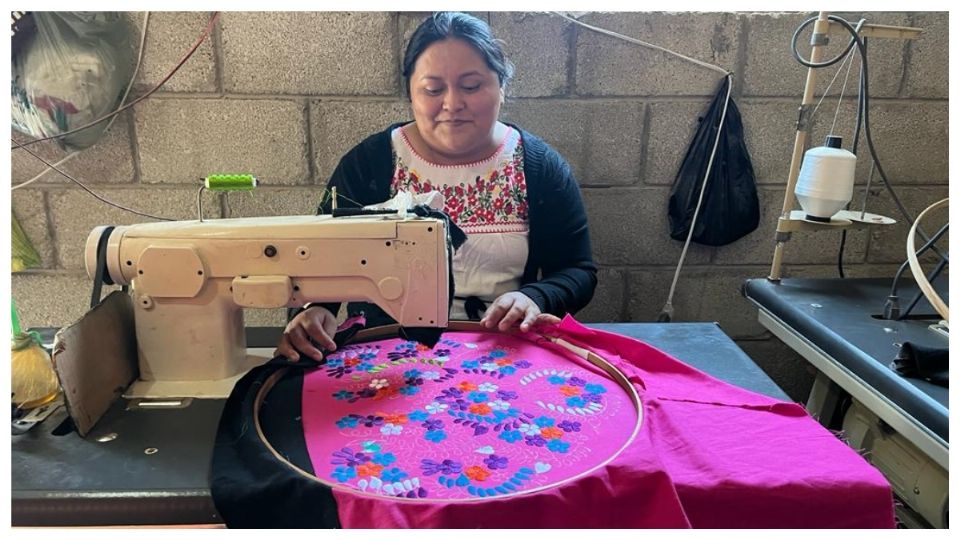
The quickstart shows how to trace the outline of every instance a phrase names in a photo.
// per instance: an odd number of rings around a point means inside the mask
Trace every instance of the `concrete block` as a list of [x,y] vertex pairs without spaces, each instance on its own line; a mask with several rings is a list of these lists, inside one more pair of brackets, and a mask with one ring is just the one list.
[[[896,225],[871,228],[867,260],[871,263],[901,263],[906,260],[906,241],[910,226],[899,212],[888,192],[884,189],[868,203],[868,208],[874,208],[872,212],[891,217],[899,221]],[[895,190],[904,206],[915,218],[929,205],[949,196],[948,186],[932,187],[911,187],[895,186]],[[948,220],[947,209],[942,209],[930,214],[920,225],[930,237]],[[944,252],[949,252],[949,232],[935,245]],[[935,261],[939,258],[930,251],[920,261]],[[915,243],[918,250],[925,242],[922,238],[918,233]],[[928,271],[932,270],[932,265],[928,264],[924,267]]]
[[[153,88],[173,69],[206,28],[210,19],[210,12],[177,12],[151,11],[149,18],[146,40],[141,66],[136,81],[135,90],[141,94]],[[214,45],[215,35],[211,33],[200,45],[190,58],[161,88],[161,92],[217,92]],[[142,12],[126,13],[131,20],[138,45],[144,17]],[[221,17],[221,25],[225,12]]]
[[[665,188],[616,188],[594,189],[583,189],[584,202],[588,216],[594,256],[597,263],[605,265],[662,265],[673,267],[679,258],[683,243],[669,238],[666,209],[669,190]],[[712,248],[692,244],[688,250],[686,264],[697,264],[709,261]]]
[[[717,248],[715,263],[735,265],[748,264],[771,264],[775,245],[774,239],[778,219],[782,210],[784,191],[775,189],[761,189],[757,191],[760,198],[761,219],[759,227],[747,236],[731,244]],[[794,232],[784,249],[784,262],[800,264],[827,264],[836,263],[841,235],[840,230],[827,230],[823,231],[806,231]],[[844,263],[854,264],[863,262],[865,257],[867,231],[862,230],[848,230],[844,251]]]
[[[80,189],[51,189],[48,193],[49,204],[60,267],[79,270],[84,269],[84,250],[87,237],[97,225],[126,225],[155,221],[106,205]],[[152,187],[145,189],[102,189],[99,194],[110,201],[148,214],[180,220],[196,219],[196,204],[197,190],[192,188],[172,188]],[[204,196],[204,215],[208,218],[221,217],[219,194],[206,192]]]
[[139,146],[142,182],[151,183],[194,183],[209,174],[238,172],[255,174],[263,185],[309,183],[307,141],[303,103],[294,100],[224,99],[158,99],[144,101],[136,107],[136,121]]
[[568,74],[569,40],[572,24],[557,16],[540,13],[518,12],[514,13],[491,13],[491,25],[494,35],[505,42],[505,52],[515,67],[514,81],[507,88],[507,97],[540,97],[564,95],[568,93]]
[[625,280],[622,272],[614,269],[599,269],[598,274],[598,283],[592,300],[585,308],[574,316],[579,322],[615,322],[621,320],[622,314],[625,308]]
[[[884,171],[893,184],[944,184],[948,183],[949,144],[948,101],[922,101],[918,102],[876,102],[871,105],[870,112],[871,129],[874,145]],[[869,173],[870,161],[866,153],[858,161],[858,176],[863,177]],[[880,185],[880,176],[878,172],[874,177],[874,185]],[[866,152],[866,141],[862,140],[861,147]]]
[[[656,322],[658,315],[663,308],[668,296],[673,276],[673,270],[665,269],[631,270],[625,272],[626,286],[626,314],[625,321],[636,322]],[[681,274],[672,303],[674,311],[673,321],[697,321],[702,298],[703,283],[699,277],[703,271],[689,272],[689,268]]]
[[[798,103],[802,97],[808,69],[795,60],[791,51],[791,38],[800,24],[809,18],[817,16],[815,12],[798,13],[741,14],[740,18],[747,27],[742,96],[796,96]],[[892,97],[897,95],[903,70],[904,44],[898,40],[876,39],[868,42],[868,65],[870,72],[870,95],[874,97]],[[841,67],[842,60],[833,66],[817,69],[816,95],[839,95],[846,74],[846,65],[831,87],[830,82]],[[905,14],[889,12],[863,13],[836,13],[831,14],[840,16],[854,24],[861,18],[866,18],[868,23],[895,25],[905,25]],[[849,34],[833,31],[830,43],[824,50],[821,61],[828,60],[843,52],[849,41]],[[844,96],[855,96],[859,71],[859,58],[855,55]],[[810,50],[809,43],[813,22],[798,37],[798,52],[809,60]]]
[[[722,74],[668,54],[583,28],[577,27],[576,95],[611,95],[622,96],[685,95],[706,96],[715,93]],[[580,19],[588,24],[617,32],[729,70],[735,69],[742,26],[734,13],[590,13]]]
[[299,188],[271,188],[267,187],[257,189],[252,192],[226,193],[229,218],[292,215],[314,215],[320,200],[322,191],[319,187]]
[[725,333],[734,338],[754,337],[765,335],[766,330],[757,321],[758,312],[753,303],[743,297],[741,291],[742,284],[748,279],[768,276],[769,266],[758,266],[754,267],[740,267],[720,270],[713,268],[705,269],[701,275],[691,269],[689,278],[698,278],[703,282],[701,309],[696,315],[699,320],[719,322]]
[[[85,274],[73,273],[22,273],[12,275],[11,289],[23,327],[62,327],[77,321],[89,310],[92,280],[87,278]],[[104,285],[102,289],[102,296],[120,288]]]
[[948,98],[949,35],[948,12],[915,12],[909,14],[909,26],[922,28],[924,32],[919,39],[909,42],[908,46],[909,56],[904,91],[905,96],[921,98]]
[[47,223],[47,217],[44,199],[45,195],[43,191],[38,189],[25,188],[12,192],[11,209],[13,215],[18,220],[20,225],[31,244],[36,250],[41,259],[41,268],[53,268],[56,264],[52,240]]
[[407,100],[379,101],[323,101],[311,102],[311,130],[318,183],[325,185],[342,156],[356,145],[369,136],[386,129],[392,123],[413,120]]
[[759,184],[786,184],[796,132],[796,124],[800,102],[799,98],[794,102],[745,98],[737,101],[743,123],[745,140],[750,154],[756,179]]
[[381,12],[228,12],[222,15],[223,82],[226,92],[260,94],[359,95],[398,95],[396,18],[394,14]]
[[813,384],[817,372],[805,359],[776,338],[760,340],[738,340],[737,344],[795,402],[805,404]]
[[[29,150],[37,154],[50,163],[84,183],[128,183],[136,181],[130,139],[130,112],[123,112],[95,145],[79,151],[76,156],[60,165],[56,163],[71,153],[62,149],[53,141],[47,141],[30,145]],[[11,151],[12,181],[15,185],[29,180],[49,168],[46,165],[23,149],[19,149]],[[51,169],[46,172],[37,182],[56,184],[76,184]],[[34,139],[12,130],[12,138],[14,142],[21,143]]]
[[644,119],[645,111],[643,103],[620,101],[525,101],[508,103],[501,112],[504,120],[515,124],[539,136],[556,149],[571,165],[578,181],[585,186],[597,185],[620,186],[637,184],[642,164]]
[[707,112],[708,100],[677,102],[654,102],[649,105],[649,133],[643,178],[643,182],[648,185],[655,184],[671,185],[674,181],[694,135],[700,124],[699,120]]

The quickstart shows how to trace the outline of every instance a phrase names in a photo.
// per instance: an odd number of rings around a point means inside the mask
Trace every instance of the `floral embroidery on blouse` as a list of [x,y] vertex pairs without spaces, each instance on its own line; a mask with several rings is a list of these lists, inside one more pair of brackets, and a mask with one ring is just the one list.
[[456,224],[468,232],[524,232],[528,230],[528,206],[523,157],[523,143],[519,138],[512,154],[498,156],[490,162],[490,172],[445,185],[434,185],[430,179],[424,179],[421,173],[394,153],[395,169],[391,185],[391,198],[401,189],[417,194],[438,191],[444,195],[446,212]]

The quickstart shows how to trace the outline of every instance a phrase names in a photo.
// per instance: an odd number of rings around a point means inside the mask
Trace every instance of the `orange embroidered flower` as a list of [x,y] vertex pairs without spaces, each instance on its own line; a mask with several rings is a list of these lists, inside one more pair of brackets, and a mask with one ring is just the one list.
[[344,360],[344,365],[347,366],[355,366],[359,364],[360,362],[359,358],[353,357],[355,358],[349,358]]
[[357,473],[359,477],[378,477],[383,469],[383,465],[376,464],[371,462],[367,462],[357,466]]
[[470,405],[469,410],[472,413],[480,415],[485,415],[491,413],[492,409],[488,405],[483,403],[475,404]]
[[378,415],[383,416],[385,423],[398,424],[404,424],[408,422],[408,416],[405,414],[393,414],[377,413]]
[[501,358],[495,362],[498,366],[502,366],[511,365],[513,362],[513,360],[508,358]]
[[398,394],[398,389],[395,387],[385,387],[377,390],[376,394],[373,397],[374,400],[378,400],[387,398]]
[[481,482],[488,478],[491,474],[491,472],[485,468],[480,466],[471,466],[465,470],[465,475],[471,479],[476,481]]
[[559,392],[566,396],[570,397],[577,396],[581,394],[581,389],[577,387],[567,385],[563,385],[559,387]]
[[556,427],[547,427],[542,429],[541,427],[540,436],[547,440],[552,439],[560,439],[563,435],[564,432],[560,428]]
[[463,391],[470,391],[477,390],[478,386],[475,384],[468,381],[463,381],[456,386]]
[[416,346],[416,350],[420,351],[422,352],[431,350],[431,347],[429,347],[423,344],[419,343]]

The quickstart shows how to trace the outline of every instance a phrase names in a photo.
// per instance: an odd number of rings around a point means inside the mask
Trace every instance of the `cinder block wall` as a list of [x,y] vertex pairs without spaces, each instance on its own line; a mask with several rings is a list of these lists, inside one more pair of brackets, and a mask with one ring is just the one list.
[[[256,13],[224,12],[212,36],[161,91],[122,115],[102,141],[62,167],[110,199],[147,212],[182,219],[195,219],[196,179],[212,172],[254,172],[263,183],[256,193],[209,197],[205,206],[211,218],[313,213],[323,186],[340,155],[365,136],[392,122],[410,118],[400,82],[402,47],[424,13]],[[667,235],[666,203],[672,181],[702,111],[719,82],[718,74],[661,53],[598,34],[544,13],[480,13],[504,41],[517,70],[502,116],[544,137],[570,160],[580,182],[589,216],[600,282],[594,301],[578,318],[585,321],[653,321],[663,304],[682,245]],[[734,96],[741,111],[759,185],[762,210],[761,228],[734,244],[721,248],[691,247],[675,300],[676,321],[716,321],[797,400],[803,399],[813,378],[803,361],[758,326],[755,309],[738,293],[744,279],[767,276],[792,148],[796,116],[806,72],[791,56],[788,40],[809,13],[591,13],[582,21],[654,43],[735,71]],[[948,193],[948,18],[946,13],[841,13],[875,23],[923,27],[926,32],[919,41],[871,40],[869,61],[874,141],[884,167],[909,209],[915,213]],[[95,225],[137,223],[141,218],[104,205],[52,172],[13,195],[13,211],[43,258],[43,268],[13,275],[13,292],[28,326],[61,326],[81,317],[89,303],[90,283],[83,270],[83,242]],[[137,91],[142,94],[164,76],[207,25],[207,13],[152,13]],[[907,228],[899,225],[887,229],[849,234],[845,258],[848,276],[889,276],[901,260]],[[796,234],[786,250],[786,275],[835,277],[839,233]],[[835,131],[851,139],[858,63],[853,66]],[[811,140],[819,145],[833,120],[842,72],[819,110]],[[26,152],[12,153],[12,182],[23,182],[44,169]],[[876,176],[872,188],[872,211],[898,217]],[[281,325],[280,311],[248,312],[248,325]],[[870,163],[862,151],[858,181],[863,191]],[[48,144],[34,146],[51,160],[65,153]],[[832,68],[819,71],[821,93],[836,71]],[[129,14],[135,26],[143,15]]]

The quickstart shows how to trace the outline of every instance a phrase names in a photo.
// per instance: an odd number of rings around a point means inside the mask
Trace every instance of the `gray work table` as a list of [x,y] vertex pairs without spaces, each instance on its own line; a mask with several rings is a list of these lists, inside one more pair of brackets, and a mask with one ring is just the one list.
[[[85,439],[69,428],[69,419],[62,407],[46,420],[25,433],[12,437],[12,524],[20,526],[67,525],[196,524],[220,522],[210,495],[208,476],[215,433],[224,400],[194,400],[185,408],[165,410],[130,408],[127,400],[119,399]],[[613,323],[588,326],[640,339],[719,379],[784,401],[790,398],[714,323]],[[252,328],[248,330],[248,347],[270,347],[278,340],[280,329]],[[116,433],[115,439],[100,443],[98,439]]]

